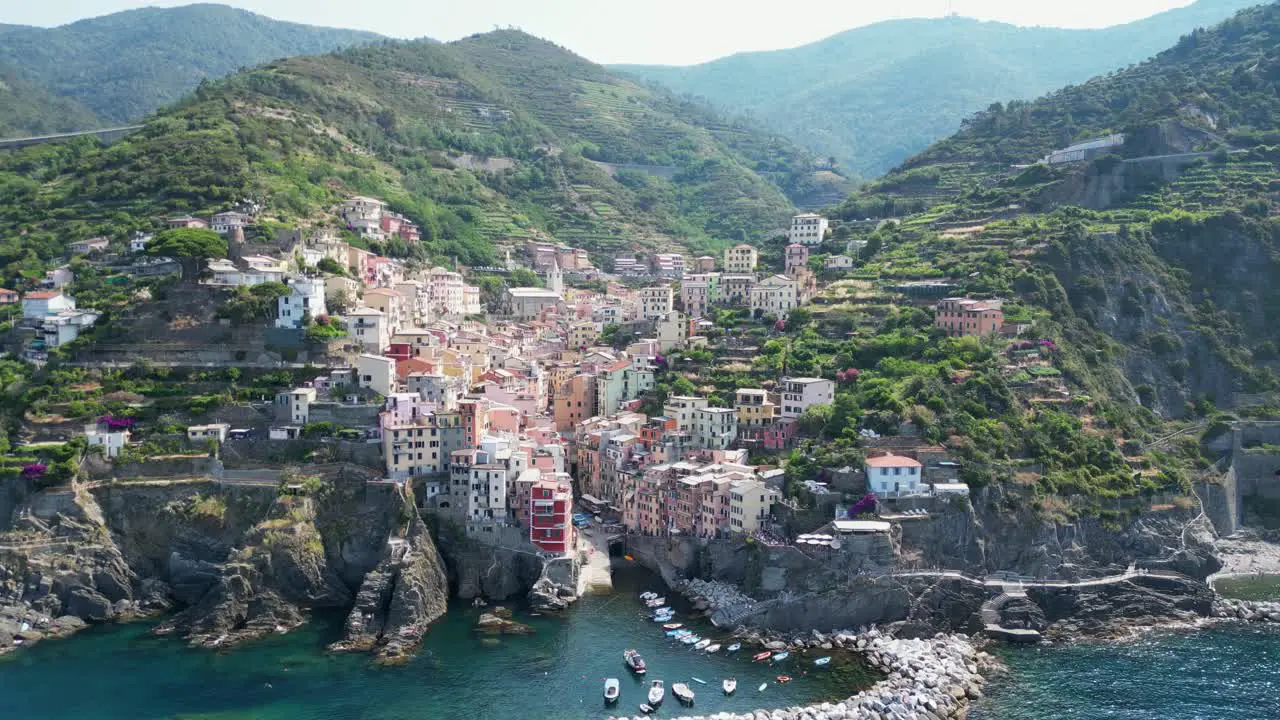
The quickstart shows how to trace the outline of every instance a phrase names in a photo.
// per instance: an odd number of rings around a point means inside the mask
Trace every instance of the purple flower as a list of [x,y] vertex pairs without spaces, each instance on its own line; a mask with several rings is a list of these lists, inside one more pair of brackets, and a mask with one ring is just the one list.
[[38,478],[44,475],[47,469],[46,465],[42,463],[24,465],[21,471],[21,476],[25,479],[33,479]]

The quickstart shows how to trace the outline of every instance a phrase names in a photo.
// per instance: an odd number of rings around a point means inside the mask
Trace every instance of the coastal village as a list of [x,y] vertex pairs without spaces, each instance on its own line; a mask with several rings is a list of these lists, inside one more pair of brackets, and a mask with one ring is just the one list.
[[[669,394],[654,413],[641,411],[671,353],[708,347],[717,309],[743,308],[752,320],[781,324],[820,291],[809,253],[831,238],[827,220],[814,214],[798,214],[787,229],[782,267],[763,267],[756,247],[739,243],[719,257],[656,253],[647,258],[619,257],[603,272],[582,249],[534,240],[506,249],[501,275],[532,269],[538,286],[509,286],[485,308],[480,289],[456,269],[412,267],[404,261],[383,257],[341,238],[343,233],[375,242],[394,237],[417,243],[420,230],[377,198],[352,197],[334,211],[340,227],[295,230],[277,255],[249,252],[245,230],[254,222],[252,205],[202,218],[187,216],[164,219],[170,229],[210,229],[228,240],[229,258],[208,260],[197,282],[206,287],[233,290],[273,284],[282,287],[266,326],[299,333],[320,328],[328,357],[339,359],[299,385],[278,392],[258,423],[249,425],[218,417],[218,412],[184,430],[190,445],[290,441],[312,436],[321,425],[343,440],[379,449],[383,480],[411,484],[421,511],[451,518],[479,540],[528,546],[547,556],[575,555],[584,544],[578,532],[604,522],[601,533],[788,541],[777,511],[785,508],[782,467],[752,462],[753,452],[775,457],[795,444],[799,419],[811,408],[834,402],[836,380],[782,375],[768,387],[740,387],[731,398]],[[845,468],[830,487],[810,480],[808,491],[826,497],[925,498],[967,493],[941,447],[886,445],[860,468]],[[36,360],[76,340],[100,316],[67,293],[73,271],[65,266],[49,273],[41,290],[6,297],[21,304],[23,326],[31,331],[27,355]],[[1005,330],[999,301],[947,298],[937,301],[937,326],[951,335],[998,336]],[[85,439],[108,459],[129,455],[137,427],[105,418],[85,429]],[[177,272],[176,259],[145,255],[152,236],[138,233],[128,239],[136,270]],[[885,532],[885,522],[856,523],[848,505],[833,501],[828,520],[861,532]],[[73,244],[72,251],[98,261],[114,250],[102,239]],[[823,260],[829,269],[848,257],[837,253]],[[603,334],[631,340],[604,344]]]

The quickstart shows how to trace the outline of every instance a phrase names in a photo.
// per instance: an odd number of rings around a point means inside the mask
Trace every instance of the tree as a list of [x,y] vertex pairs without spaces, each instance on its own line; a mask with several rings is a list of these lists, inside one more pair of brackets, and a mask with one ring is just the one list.
[[831,404],[820,404],[809,407],[802,413],[797,422],[799,432],[808,437],[818,437],[832,420],[833,410]]
[[204,261],[214,258],[226,258],[228,253],[227,239],[209,229],[179,228],[159,232],[148,246],[147,251],[149,255],[175,258],[182,266],[182,277],[184,281],[194,281],[200,274],[203,268]]

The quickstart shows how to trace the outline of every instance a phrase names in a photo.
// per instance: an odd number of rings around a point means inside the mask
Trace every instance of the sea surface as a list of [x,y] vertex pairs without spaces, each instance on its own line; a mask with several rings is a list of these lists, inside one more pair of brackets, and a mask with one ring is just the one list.
[[[340,635],[342,616],[321,616],[294,632],[221,653],[189,648],[178,639],[151,637],[148,623],[101,626],[68,639],[47,641],[0,658],[0,718],[48,719],[321,720],[603,718],[611,714],[636,714],[650,679],[688,683],[697,695],[694,710],[700,713],[782,706],[846,696],[875,680],[862,664],[841,659],[829,669],[812,668],[813,655],[772,667],[752,663],[746,654],[706,656],[666,639],[660,626],[644,618],[637,596],[642,589],[662,590],[659,579],[642,570],[624,569],[615,573],[615,594],[583,598],[564,617],[534,616],[518,611],[515,618],[536,628],[536,634],[485,639],[471,630],[480,611],[458,605],[430,629],[423,651],[407,666],[375,668],[364,655],[325,655],[324,646]],[[633,678],[622,665],[622,651],[637,648],[650,665],[647,680]],[[601,701],[604,678],[617,676],[622,682],[621,702],[611,711]],[[720,681],[735,676],[740,687],[733,697],[722,696]],[[658,717],[683,714],[670,692]],[[676,620],[688,622],[687,606],[673,603],[681,613]],[[778,674],[795,676],[788,685],[776,682]],[[721,635],[701,622],[694,628]]]
[[1092,719],[1155,720],[1275,720],[1280,717],[1280,628],[1268,625],[1231,623],[1196,631],[1155,631],[1125,643],[1088,643],[999,650],[1011,673],[988,684],[988,694],[970,716],[971,720],[1075,720]]

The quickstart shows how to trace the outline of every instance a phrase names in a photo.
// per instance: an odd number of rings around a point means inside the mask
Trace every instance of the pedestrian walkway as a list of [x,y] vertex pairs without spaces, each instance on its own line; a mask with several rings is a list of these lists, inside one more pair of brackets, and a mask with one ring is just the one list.
[[608,552],[608,539],[602,535],[588,536],[580,533],[578,537],[579,551],[584,558],[579,571],[578,595],[593,594],[611,594],[613,589],[611,574],[610,559]]

